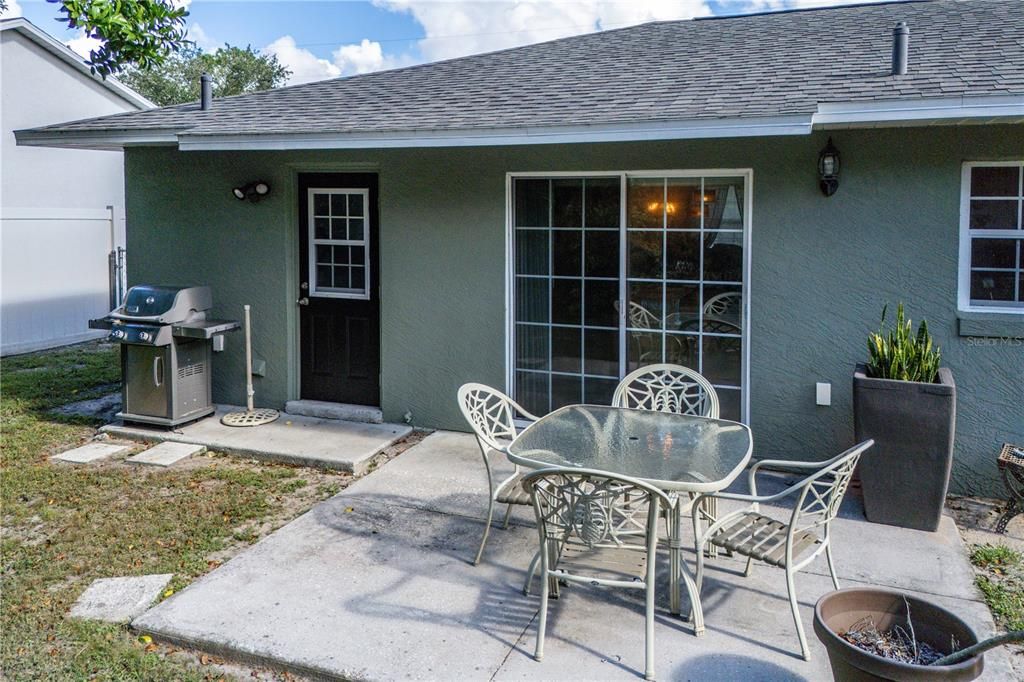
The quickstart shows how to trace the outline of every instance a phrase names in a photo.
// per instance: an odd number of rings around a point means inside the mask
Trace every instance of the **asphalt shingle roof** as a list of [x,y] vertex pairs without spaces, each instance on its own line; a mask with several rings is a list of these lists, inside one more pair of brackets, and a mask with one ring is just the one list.
[[[203,111],[194,103],[51,126],[39,130],[56,132],[171,130],[194,134],[383,133],[738,118],[814,113],[819,103],[1024,94],[1024,0],[930,0],[775,13],[703,20],[658,22],[379,73],[323,81],[217,100],[211,110]],[[910,29],[909,74],[901,77],[890,76],[892,29],[898,21],[906,21]]]

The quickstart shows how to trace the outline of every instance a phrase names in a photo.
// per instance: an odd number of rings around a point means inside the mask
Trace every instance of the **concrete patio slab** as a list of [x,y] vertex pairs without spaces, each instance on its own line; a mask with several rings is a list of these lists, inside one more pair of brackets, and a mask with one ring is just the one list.
[[[435,432],[402,455],[402,466],[389,468],[387,476],[367,476],[345,490],[346,497],[391,503],[417,509],[484,519],[486,512],[486,484],[486,476],[480,450],[474,438],[461,433]],[[491,455],[496,478],[500,480],[512,473],[513,468],[506,458]],[[520,520],[532,522],[533,510],[522,506]]]
[[[519,589],[538,540],[525,515],[508,530],[494,529],[481,567],[469,564],[480,537],[485,509],[484,482],[475,442],[466,435],[437,433],[134,621],[133,626],[159,638],[222,654],[330,678],[380,679],[637,679],[643,672],[643,607],[640,593],[572,586],[552,605],[544,663],[532,660],[538,597],[524,597]],[[811,632],[811,607],[832,586],[822,560],[797,577],[797,589],[814,658],[806,663],[799,656],[781,570],[758,565],[750,578],[740,577],[741,560],[723,557],[710,564],[703,599],[708,632],[696,639],[688,623],[670,615],[662,591],[655,635],[659,680],[830,680],[827,656]],[[834,527],[840,577],[848,586],[864,583],[913,588],[960,614],[984,636],[995,627],[976,591],[953,525],[945,523],[938,534],[905,535],[906,531],[868,524],[859,513],[859,501],[852,498]],[[1005,652],[987,654],[986,681],[1012,678]],[[660,584],[667,580],[662,559]]]
[[201,445],[212,450],[262,459],[339,470],[357,474],[364,473],[373,457],[391,444],[409,434],[412,429],[408,425],[359,423],[288,415],[283,415],[275,422],[255,427],[230,427],[221,423],[220,419],[224,414],[245,409],[237,406],[218,406],[214,415],[174,429],[124,423],[120,422],[102,427],[101,431],[125,438],[161,442],[166,441]]
[[155,574],[151,575],[97,579],[87,588],[71,608],[70,615],[76,618],[121,623],[126,623],[143,613],[155,601],[172,578],[174,574]]
[[81,464],[111,457],[132,450],[130,445],[106,443],[93,442],[52,456],[49,459],[60,461]]
[[168,467],[182,460],[207,451],[204,445],[171,442],[160,443],[138,454],[125,458],[128,463]]

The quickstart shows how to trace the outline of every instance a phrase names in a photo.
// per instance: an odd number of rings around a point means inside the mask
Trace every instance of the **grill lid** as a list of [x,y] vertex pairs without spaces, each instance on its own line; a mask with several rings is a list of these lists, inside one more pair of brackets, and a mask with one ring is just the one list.
[[206,312],[212,305],[212,295],[209,286],[183,287],[141,285],[130,288],[121,307],[112,312],[109,317],[129,321],[146,321],[167,324],[187,321],[198,313]]

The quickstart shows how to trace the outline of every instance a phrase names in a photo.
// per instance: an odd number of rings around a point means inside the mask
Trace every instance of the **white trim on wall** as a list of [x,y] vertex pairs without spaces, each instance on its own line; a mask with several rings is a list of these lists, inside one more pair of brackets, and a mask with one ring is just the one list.
[[[1024,231],[1024,161],[1001,161],[969,161],[963,163],[961,173],[960,213],[959,220],[958,289],[958,310],[962,312],[1024,315],[1024,306],[979,305],[971,302],[970,293],[971,259],[972,237],[1021,238],[1024,234],[1017,234],[1004,230],[970,230],[971,170],[976,167],[1018,167],[1020,171],[1018,177],[1018,232]],[[1017,287],[1024,287],[1024,282],[1018,281]],[[1019,247],[1016,258],[1021,259]],[[1018,263],[1018,267],[1024,267],[1024,263]]]
[[[505,391],[514,397],[515,385],[514,293],[515,289],[513,183],[516,178],[603,177],[620,177],[620,257],[619,300],[625,300],[626,275],[625,260],[628,256],[626,252],[626,185],[629,177],[691,178],[722,176],[744,177],[743,271],[742,294],[743,299],[742,320],[742,344],[743,352],[741,380],[741,420],[749,424],[751,414],[750,399],[750,322],[751,308],[750,304],[753,189],[753,168],[712,168],[666,170],[662,169],[613,171],[519,171],[506,173],[505,234]],[[626,360],[624,349],[620,346],[620,375],[624,373]],[[628,315],[627,306],[621,306],[620,317]]]

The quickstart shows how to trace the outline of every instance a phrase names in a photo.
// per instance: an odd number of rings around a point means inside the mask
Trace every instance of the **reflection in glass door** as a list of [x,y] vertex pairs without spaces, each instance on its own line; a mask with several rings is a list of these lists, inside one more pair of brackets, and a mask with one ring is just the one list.
[[639,366],[662,362],[681,364],[700,371],[717,387],[724,418],[741,418],[744,369],[743,304],[745,177],[608,175],[565,177],[516,177],[512,186],[513,264],[513,396],[529,410],[542,414],[569,403],[608,403],[619,378]]

